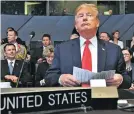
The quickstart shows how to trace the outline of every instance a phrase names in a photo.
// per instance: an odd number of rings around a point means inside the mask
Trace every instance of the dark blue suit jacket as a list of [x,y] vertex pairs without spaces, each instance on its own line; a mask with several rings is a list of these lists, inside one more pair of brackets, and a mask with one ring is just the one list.
[[[56,86],[58,85],[58,81],[61,74],[72,74],[73,72],[73,66],[79,67],[80,68],[82,67],[81,63],[80,40],[78,37],[77,39],[71,40],[63,43],[59,45],[55,48],[55,52],[54,54],[55,56],[52,64],[51,67],[46,74],[46,84],[49,86]],[[112,43],[107,42],[102,40],[98,40],[98,72],[103,71],[112,70],[116,70],[116,73],[122,74],[124,79],[123,82],[120,87],[123,88],[129,88],[131,85],[131,81],[130,77],[126,75],[125,68],[125,64],[121,49],[120,48],[119,46]]]

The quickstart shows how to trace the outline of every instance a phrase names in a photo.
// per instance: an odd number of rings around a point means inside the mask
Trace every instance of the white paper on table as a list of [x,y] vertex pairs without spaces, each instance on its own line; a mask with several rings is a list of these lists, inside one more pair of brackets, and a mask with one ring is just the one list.
[[11,88],[10,83],[11,82],[0,82],[0,88]]

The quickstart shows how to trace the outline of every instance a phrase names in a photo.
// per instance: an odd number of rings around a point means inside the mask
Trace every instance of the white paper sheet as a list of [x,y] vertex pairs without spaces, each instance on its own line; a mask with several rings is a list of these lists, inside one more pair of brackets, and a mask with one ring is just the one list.
[[92,79],[109,79],[113,78],[114,74],[115,74],[115,70],[103,71],[99,73],[95,73],[88,70],[82,69],[74,66],[73,69],[73,76],[75,76],[77,80],[78,80],[82,83],[86,83],[90,81]]

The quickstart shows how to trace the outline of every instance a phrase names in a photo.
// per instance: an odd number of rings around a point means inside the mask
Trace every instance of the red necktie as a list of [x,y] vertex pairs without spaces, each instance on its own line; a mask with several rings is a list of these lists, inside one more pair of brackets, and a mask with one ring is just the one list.
[[[87,41],[86,39],[85,46],[82,59],[82,68],[88,70],[92,71],[92,59],[91,52],[89,48],[90,47],[88,47],[91,42],[88,40]],[[89,82],[88,84],[86,83],[82,83],[82,87],[90,87]]]

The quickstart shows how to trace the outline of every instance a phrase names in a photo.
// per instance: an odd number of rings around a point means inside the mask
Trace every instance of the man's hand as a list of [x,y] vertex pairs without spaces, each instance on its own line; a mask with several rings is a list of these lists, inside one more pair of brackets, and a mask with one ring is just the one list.
[[128,89],[134,90],[134,84],[132,83],[130,88]]
[[43,58],[39,58],[37,61],[38,64],[43,62]]
[[10,80],[15,83],[17,82],[18,79],[19,78],[14,75],[7,75],[6,74],[5,79]]
[[80,82],[77,80],[76,79],[73,75],[69,74],[62,74],[60,77],[59,82],[60,80],[60,84],[66,87],[71,87],[80,85]]
[[122,84],[123,80],[123,79],[122,75],[118,74],[115,74],[113,78],[111,79],[106,80],[107,85],[110,86],[114,86],[118,87]]
[[30,61],[31,57],[31,55],[27,54],[26,60],[29,61]]

